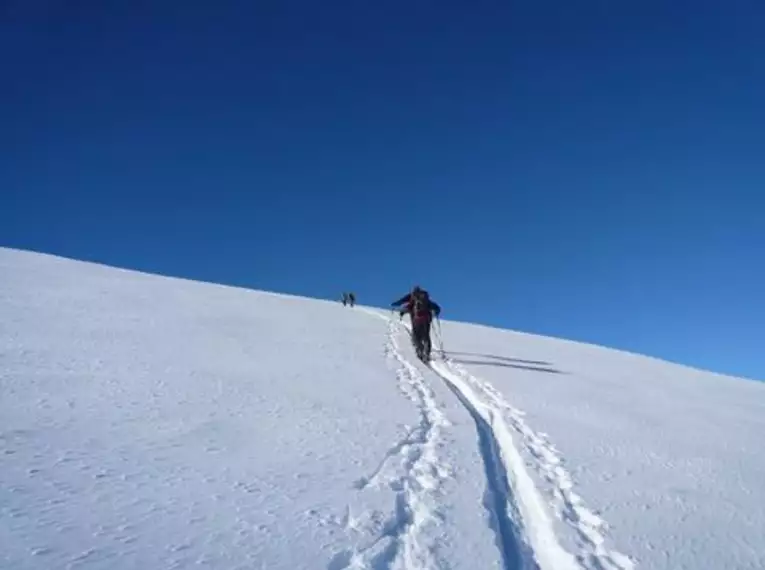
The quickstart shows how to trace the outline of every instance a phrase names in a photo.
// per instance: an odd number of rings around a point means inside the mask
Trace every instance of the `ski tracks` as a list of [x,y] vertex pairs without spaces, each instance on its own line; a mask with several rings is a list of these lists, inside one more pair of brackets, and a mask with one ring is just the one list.
[[[509,485],[507,491],[501,487],[501,471],[495,478],[494,488],[496,519],[501,521],[503,516],[520,515],[515,524],[528,542],[533,558],[521,549],[515,553],[520,557],[518,566],[507,565],[511,552],[502,551],[507,568],[517,568],[609,570],[631,570],[636,566],[630,558],[606,547],[606,523],[586,506],[581,498],[573,491],[573,481],[563,465],[562,457],[545,435],[534,432],[525,422],[523,413],[510,405],[497,390],[488,383],[470,374],[464,367],[445,359],[441,362],[434,362],[431,367],[448,385],[474,418],[481,439],[490,441],[491,445],[480,445],[486,465],[497,465],[505,471]],[[534,459],[536,469],[552,487],[554,513],[574,529],[579,551],[575,558],[559,545],[541,495],[536,488],[514,443],[513,433],[519,435],[522,446]],[[499,502],[507,502],[509,514],[500,512]],[[491,486],[491,475],[487,466],[487,477]]]
[[[438,507],[441,483],[450,475],[450,468],[438,455],[442,430],[450,424],[436,401],[434,393],[419,370],[404,357],[400,349],[395,322],[384,319],[389,322],[385,348],[386,355],[394,362],[399,390],[416,406],[419,415],[417,424],[409,429],[402,439],[390,448],[373,472],[357,481],[354,486],[359,490],[387,485],[395,494],[394,512],[381,523],[376,522],[377,512],[371,515],[371,525],[378,528],[375,536],[364,545],[338,553],[329,564],[328,570],[341,570],[346,568],[379,570],[388,569],[425,570],[439,567],[434,540],[430,540],[426,529],[441,518]],[[354,529],[360,526],[369,526],[369,522],[354,520],[348,511],[345,518],[346,528]]]
[[[524,414],[509,404],[491,384],[470,374],[464,367],[446,358],[430,363],[431,370],[438,375],[473,419],[478,437],[478,450],[483,464],[486,481],[483,505],[501,557],[502,570],[633,570],[636,566],[630,558],[606,547],[606,523],[585,505],[583,500],[574,492],[572,479],[564,467],[563,458],[545,434],[534,432],[524,420]],[[435,540],[426,532],[427,526],[440,518],[438,503],[441,485],[451,470],[438,456],[442,430],[450,425],[425,378],[415,365],[408,361],[400,349],[397,332],[407,328],[377,312],[369,314],[387,321],[386,353],[395,363],[399,389],[418,409],[419,421],[390,449],[372,472],[356,482],[356,488],[362,490],[387,484],[395,493],[395,511],[385,522],[371,525],[379,529],[365,545],[337,553],[327,570],[361,569],[380,570],[388,569],[425,570],[445,566],[437,557]],[[573,529],[577,545],[576,555],[568,552],[559,542],[548,510],[550,506],[557,517]],[[530,466],[552,487],[551,499],[546,502],[529,472]],[[347,511],[344,525],[350,529],[367,526],[364,521],[355,520]],[[400,463],[396,477],[389,477],[390,463],[398,459]],[[528,466],[520,450],[525,451],[532,460]]]

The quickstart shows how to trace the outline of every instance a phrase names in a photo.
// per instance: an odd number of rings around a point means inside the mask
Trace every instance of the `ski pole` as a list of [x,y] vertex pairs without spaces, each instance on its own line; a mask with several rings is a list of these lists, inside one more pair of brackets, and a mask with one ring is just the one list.
[[445,356],[445,351],[444,347],[442,329],[441,327],[440,316],[437,316],[436,318],[438,335],[438,339],[442,356]]

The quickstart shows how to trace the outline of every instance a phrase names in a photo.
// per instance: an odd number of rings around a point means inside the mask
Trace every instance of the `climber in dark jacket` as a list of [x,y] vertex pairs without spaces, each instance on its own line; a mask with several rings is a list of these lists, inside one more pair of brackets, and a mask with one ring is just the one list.
[[442,308],[435,302],[430,299],[428,292],[416,285],[412,291],[391,304],[392,307],[401,307],[399,311],[400,317],[409,312],[412,324],[412,340],[419,358],[423,360],[429,360],[432,346],[430,335],[430,328],[434,316],[439,317]]

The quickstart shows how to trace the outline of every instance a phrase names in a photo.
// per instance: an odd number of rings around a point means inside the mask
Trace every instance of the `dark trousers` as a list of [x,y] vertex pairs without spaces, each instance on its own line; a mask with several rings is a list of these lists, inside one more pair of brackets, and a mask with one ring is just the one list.
[[431,346],[430,331],[431,323],[429,319],[418,319],[413,322],[412,329],[412,337],[415,348],[418,352],[421,351],[424,355],[429,356],[431,351]]

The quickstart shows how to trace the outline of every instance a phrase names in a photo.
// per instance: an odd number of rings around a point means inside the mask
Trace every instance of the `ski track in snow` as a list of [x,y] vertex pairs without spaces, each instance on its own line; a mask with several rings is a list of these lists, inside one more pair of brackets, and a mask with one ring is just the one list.
[[[390,569],[423,570],[440,567],[435,555],[436,545],[429,543],[425,531],[428,526],[439,519],[438,496],[441,482],[450,475],[449,466],[440,460],[437,453],[441,438],[441,430],[450,424],[436,402],[434,393],[419,370],[403,356],[397,338],[398,326],[385,318],[389,322],[385,346],[385,355],[395,363],[399,390],[418,407],[419,423],[408,430],[404,437],[389,449],[377,467],[367,476],[356,481],[354,487],[360,491],[373,487],[388,486],[395,494],[394,512],[380,525],[376,525],[377,512],[366,517],[370,522],[354,519],[348,509],[344,522],[347,531],[370,525],[380,526],[376,536],[367,545],[341,551],[334,556],[328,566],[328,570],[359,569],[383,570]],[[391,464],[397,459],[400,465],[396,475],[390,476]]]
[[[488,490],[491,496],[492,515],[506,570],[520,568],[547,570],[569,569],[606,570],[631,570],[636,566],[630,558],[605,546],[606,523],[586,506],[582,499],[574,492],[572,479],[563,466],[563,459],[546,435],[535,433],[524,421],[522,412],[511,406],[491,384],[472,375],[463,367],[446,358],[440,362],[432,362],[431,367],[447,384],[473,417],[478,431],[482,457],[486,467]],[[513,440],[513,432],[519,435],[523,446],[535,460],[537,469],[553,488],[553,505],[556,515],[575,530],[579,549],[576,559],[562,548],[558,542],[541,497]],[[529,543],[512,542],[511,529],[516,537],[524,537]]]
[[[486,478],[486,492],[484,502],[502,559],[504,570],[634,570],[635,564],[630,558],[606,547],[606,522],[587,507],[573,489],[573,481],[564,467],[561,455],[544,434],[537,434],[524,421],[522,412],[510,405],[490,383],[478,378],[445,356],[441,362],[431,361],[430,368],[443,380],[474,420],[479,439],[478,443]],[[535,460],[535,468],[553,488],[552,506],[557,517],[572,527],[576,533],[579,552],[575,556],[565,550],[558,541],[541,494],[536,487],[514,442],[513,431],[519,436],[524,448]],[[409,331],[409,326],[399,325]]]

